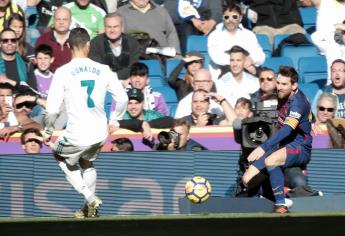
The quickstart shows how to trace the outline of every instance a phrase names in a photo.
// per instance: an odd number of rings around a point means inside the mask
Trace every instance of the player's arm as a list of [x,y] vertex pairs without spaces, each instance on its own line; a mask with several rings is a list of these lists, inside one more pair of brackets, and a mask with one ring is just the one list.
[[46,106],[46,110],[47,114],[45,120],[46,124],[45,131],[45,137],[49,140],[54,130],[53,128],[53,124],[54,124],[60,111],[60,108],[63,102],[64,96],[64,77],[60,71],[61,70],[57,70],[52,81],[49,91]]
[[125,113],[127,108],[128,98],[128,97],[120,81],[119,81],[116,73],[111,72],[109,68],[108,69],[107,78],[109,82],[108,83],[108,88],[107,90],[111,93],[112,97],[116,102],[116,106],[115,110],[111,113],[110,118],[109,124],[118,126],[118,120],[122,120],[122,118]]
[[276,146],[283,140],[289,136],[293,130],[295,130],[299,124],[300,120],[302,116],[302,109],[301,109],[296,106],[292,107],[291,106],[289,113],[284,122],[284,125],[264,143],[260,145],[261,147],[265,152],[271,149]]

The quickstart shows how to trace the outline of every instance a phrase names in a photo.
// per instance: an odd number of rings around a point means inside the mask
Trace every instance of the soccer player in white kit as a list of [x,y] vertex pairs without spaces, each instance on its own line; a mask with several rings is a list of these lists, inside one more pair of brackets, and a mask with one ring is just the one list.
[[[101,148],[105,143],[107,136],[118,127],[118,120],[121,120],[126,110],[128,99],[125,91],[116,74],[112,72],[108,66],[98,63],[87,58],[90,45],[90,38],[86,30],[82,28],[75,28],[70,33],[68,41],[72,51],[72,60],[67,64],[57,69],[54,76],[48,95],[47,102],[48,123],[45,129],[45,143],[49,145],[56,115],[60,112],[60,108],[63,102],[67,112],[68,120],[66,128],[58,138],[53,147],[53,153],[65,175],[67,180],[75,189],[79,193],[85,197],[85,203],[81,210],[77,211],[74,216],[80,218],[97,216],[97,211],[102,203],[101,199],[95,195],[97,174],[92,162],[97,158]],[[111,93],[113,98],[116,102],[116,109],[111,115],[110,120],[108,124],[104,109],[104,102],[107,91]],[[78,162],[82,170],[78,167]]]

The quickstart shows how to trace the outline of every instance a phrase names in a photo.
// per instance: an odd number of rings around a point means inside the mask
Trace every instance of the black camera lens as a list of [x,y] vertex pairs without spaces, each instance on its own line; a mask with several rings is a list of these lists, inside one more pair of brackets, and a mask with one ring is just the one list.
[[165,144],[166,145],[170,143],[171,143],[171,138],[169,132],[163,131],[158,134],[158,139],[161,144]]

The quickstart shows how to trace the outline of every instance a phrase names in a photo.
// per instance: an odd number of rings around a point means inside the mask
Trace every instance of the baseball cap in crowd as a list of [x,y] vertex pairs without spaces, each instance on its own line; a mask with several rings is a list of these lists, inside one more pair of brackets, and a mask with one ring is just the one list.
[[145,101],[144,100],[144,95],[142,91],[138,89],[134,88],[133,88],[129,90],[128,89],[127,96],[128,94],[128,99],[131,100],[133,99],[138,101],[139,102]]
[[195,61],[202,61],[200,60],[204,61],[205,59],[204,57],[200,52],[196,51],[190,51],[192,52],[188,52],[184,58],[183,57],[183,61],[186,63],[189,63]]
[[240,46],[236,45],[234,46],[228,50],[227,50],[224,52],[228,54],[235,53],[242,53],[246,56],[249,56],[249,52]]

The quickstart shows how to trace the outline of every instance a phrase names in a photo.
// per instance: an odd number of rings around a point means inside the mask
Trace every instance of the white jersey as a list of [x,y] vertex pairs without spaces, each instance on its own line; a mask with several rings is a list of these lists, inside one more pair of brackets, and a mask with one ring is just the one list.
[[116,109],[111,118],[111,123],[121,119],[126,110],[128,100],[127,95],[122,85],[118,79],[115,73],[112,72],[108,66],[95,62],[87,58],[74,58],[72,61],[56,70],[49,92],[47,102],[48,124],[46,128],[49,129],[53,125],[55,115],[59,113],[61,104],[65,103],[68,119],[67,126],[62,135],[71,144],[77,146],[88,146],[102,141],[106,139],[108,134],[106,115],[104,109],[104,102],[107,90],[111,93],[113,98],[116,102]]

